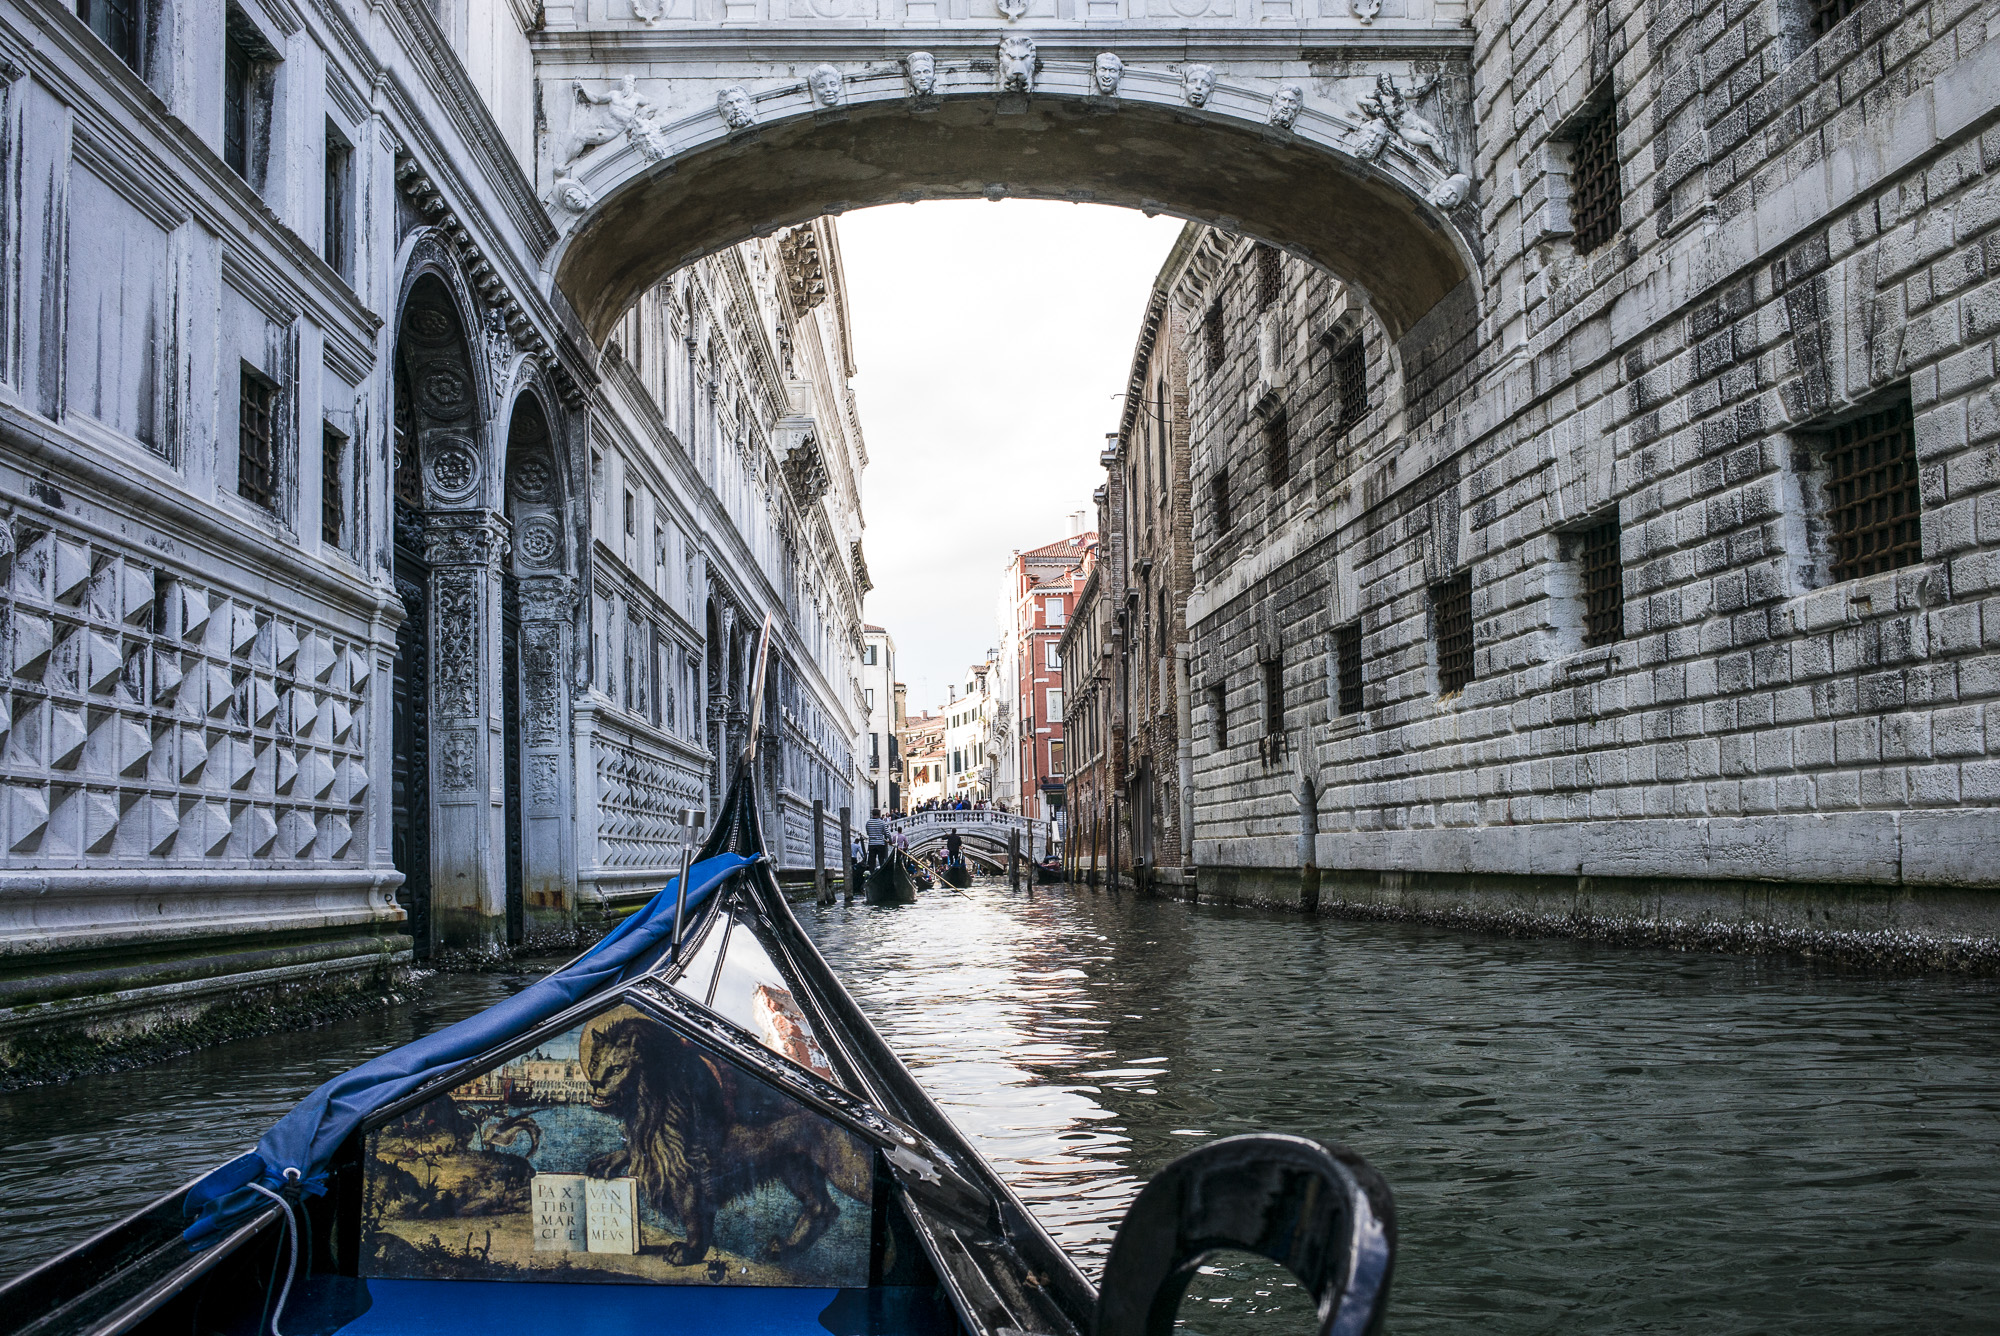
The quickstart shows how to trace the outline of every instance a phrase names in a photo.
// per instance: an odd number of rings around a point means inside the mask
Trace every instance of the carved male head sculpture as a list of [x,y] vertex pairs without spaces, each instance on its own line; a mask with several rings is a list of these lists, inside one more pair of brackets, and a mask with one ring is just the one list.
[[1205,106],[1214,89],[1214,72],[1211,66],[1203,64],[1191,64],[1183,67],[1184,96],[1189,105],[1199,108]]
[[1291,130],[1303,107],[1303,90],[1298,84],[1286,84],[1280,86],[1274,95],[1268,114],[1268,123],[1275,128]]
[[917,51],[909,54],[904,61],[906,74],[914,94],[921,97],[933,95],[936,89],[936,69],[934,56],[928,51]]
[[1108,97],[1117,95],[1124,68],[1122,60],[1114,53],[1106,51],[1098,54],[1095,58],[1093,69],[1093,79],[1094,91],[1099,95]]
[[1454,173],[1434,187],[1427,197],[1430,203],[1444,212],[1452,212],[1464,205],[1469,197],[1472,189],[1472,182],[1469,176],[1463,173]]
[[825,108],[840,105],[843,89],[843,77],[841,71],[832,65],[823,63],[814,67],[809,73],[808,81],[814,101]]
[[753,125],[755,119],[754,108],[747,90],[740,85],[731,85],[721,90],[717,96],[718,108],[727,125],[732,129],[740,130]]
[[1026,93],[1032,91],[1036,60],[1036,48],[1033,39],[1025,36],[1007,36],[1000,42],[998,52],[1001,91]]

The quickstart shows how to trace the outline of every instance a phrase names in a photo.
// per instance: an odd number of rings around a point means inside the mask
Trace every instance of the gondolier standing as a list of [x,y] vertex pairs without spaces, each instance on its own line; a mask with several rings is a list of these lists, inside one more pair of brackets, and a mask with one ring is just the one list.
[[865,836],[868,847],[868,864],[871,869],[882,865],[886,855],[886,848],[889,836],[888,824],[879,808],[871,809],[871,815],[865,826]]
[[952,829],[948,833],[945,840],[945,846],[948,859],[955,861],[959,859],[961,850],[962,842],[956,830]]

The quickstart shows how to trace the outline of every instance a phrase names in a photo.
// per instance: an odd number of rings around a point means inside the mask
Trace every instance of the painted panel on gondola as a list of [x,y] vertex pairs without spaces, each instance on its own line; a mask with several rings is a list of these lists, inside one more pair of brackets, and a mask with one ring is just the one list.
[[362,1273],[369,1277],[834,1287],[868,1284],[874,1160],[867,1142],[635,1008],[621,1004],[406,1113],[369,1135],[365,1182]]

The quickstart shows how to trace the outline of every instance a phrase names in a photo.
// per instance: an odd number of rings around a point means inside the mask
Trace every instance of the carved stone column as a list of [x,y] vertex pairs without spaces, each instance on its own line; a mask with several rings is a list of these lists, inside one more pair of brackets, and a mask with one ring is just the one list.
[[500,679],[500,567],[507,548],[506,525],[497,515],[483,509],[430,512],[423,534],[431,573],[431,822],[432,918],[436,943],[442,947],[496,948],[505,944],[504,802]]
[[578,594],[575,578],[564,574],[523,577],[518,584],[519,610],[520,735],[523,830],[522,874],[524,911],[529,934],[571,923],[578,905],[573,814],[577,809],[573,790],[574,770],[569,762],[571,746],[569,676],[564,667],[571,661]]

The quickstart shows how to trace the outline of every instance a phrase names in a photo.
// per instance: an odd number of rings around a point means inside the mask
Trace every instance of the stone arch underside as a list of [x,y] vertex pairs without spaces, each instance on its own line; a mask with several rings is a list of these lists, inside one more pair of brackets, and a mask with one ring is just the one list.
[[[991,96],[946,99],[935,110],[913,115],[902,101],[856,104],[836,118],[799,115],[643,169],[609,191],[562,247],[554,280],[598,343],[643,291],[673,270],[727,246],[832,212],[924,199],[1037,198],[1123,206],[1214,223],[1272,242],[1328,270],[1364,296],[1395,338],[1400,338],[1471,276],[1475,247],[1469,208],[1447,219],[1382,170],[1301,137],[1146,103],[1128,103],[1109,113],[1082,99],[1037,97],[1012,112]],[[982,297],[997,302],[1033,299],[1034,293],[995,292]]]

